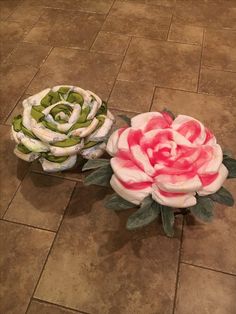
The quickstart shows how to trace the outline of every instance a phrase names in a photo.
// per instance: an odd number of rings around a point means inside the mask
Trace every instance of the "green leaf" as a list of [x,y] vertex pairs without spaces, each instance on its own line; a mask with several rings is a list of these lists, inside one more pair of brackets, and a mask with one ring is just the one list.
[[81,138],[79,137],[72,137],[68,138],[62,141],[55,142],[52,144],[51,145],[58,147],[69,147],[79,144],[81,142]]
[[55,92],[51,91],[47,94],[51,97],[51,104],[54,104],[60,101],[60,96],[59,92]]
[[123,114],[117,116],[121,117],[120,118],[128,124],[128,126],[131,126],[131,119],[127,116]]
[[175,119],[175,115],[173,114],[174,113],[169,110],[165,108],[164,108],[162,112],[165,112],[169,114],[173,120]]
[[42,112],[37,110],[37,107],[39,106],[32,106],[31,111],[31,115],[37,122],[42,121],[42,120],[45,116]]
[[113,171],[110,165],[111,164],[104,166],[95,171],[86,177],[84,183],[86,185],[92,185],[107,186],[109,185],[111,177],[113,173]]
[[57,125],[51,122],[45,120],[41,122],[43,123],[42,124],[47,128],[55,132],[59,132],[57,128]]
[[223,162],[224,166],[225,165],[229,172],[228,177],[229,178],[236,178],[236,160],[228,156],[224,155]]
[[[87,161],[83,167],[82,170],[83,171],[94,169],[101,168],[99,167],[105,166],[109,164],[110,164],[110,160],[108,159],[104,159],[100,158],[102,159],[92,159]],[[96,144],[98,143],[96,142],[95,142]]]
[[118,194],[114,194],[106,201],[105,206],[106,208],[117,211],[120,211],[132,208],[136,208],[134,207],[138,206],[124,199],[120,196]]
[[126,226],[127,230],[131,230],[143,227],[147,225],[156,219],[159,215],[161,206],[150,197],[152,196],[147,196],[143,201],[140,208],[128,218]]
[[165,206],[161,206],[161,213],[163,229],[166,235],[170,237],[173,237],[174,235],[174,231],[173,227],[174,225],[174,221],[175,217],[174,216],[174,212],[172,208]]
[[70,89],[69,87],[61,87],[58,89],[58,93],[62,94],[66,94]]
[[42,99],[40,103],[42,106],[46,108],[47,107],[50,105],[51,105],[51,103],[52,97],[48,94],[46,95],[45,95]]
[[13,118],[12,125],[15,132],[17,132],[21,131],[22,127],[22,115],[17,115],[17,116]]
[[208,222],[212,220],[213,216],[213,201],[208,197],[198,197],[197,200],[197,204],[194,206],[189,207],[189,209],[193,215],[202,220]]
[[210,198],[214,201],[220,203],[220,204],[224,204],[228,206],[232,206],[234,205],[234,201],[233,197],[229,191],[223,187],[222,187],[215,193],[207,196]]

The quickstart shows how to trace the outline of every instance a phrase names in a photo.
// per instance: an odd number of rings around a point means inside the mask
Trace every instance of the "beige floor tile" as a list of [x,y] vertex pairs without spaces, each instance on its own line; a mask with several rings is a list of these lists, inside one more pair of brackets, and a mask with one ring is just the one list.
[[231,71],[236,71],[236,32],[229,30],[213,30],[207,29],[205,35],[205,40],[203,53],[202,64],[203,66],[207,66],[215,69]]
[[116,82],[111,95],[109,99],[109,107],[127,111],[140,112],[149,111],[154,91],[154,87],[152,84],[135,82],[121,81],[116,81]]
[[70,84],[82,87],[82,88],[92,90],[105,100],[107,99],[111,90],[119,69],[122,57],[120,56],[108,54],[92,52],[85,52],[74,49],[54,48],[26,92],[33,94],[49,86],[53,86],[63,84]]
[[215,70],[208,68],[204,68],[201,70],[200,77],[199,88],[199,92],[208,94],[212,95],[223,96],[232,96],[236,97],[236,73],[231,72],[227,72]]
[[236,116],[236,99],[229,97],[222,97],[205,95],[167,89],[157,89],[155,95],[151,111],[160,111],[166,108],[174,112],[174,114],[184,114],[192,116],[201,121],[208,127],[210,128],[217,138],[218,141],[224,149],[231,150],[236,154],[235,138],[231,135],[236,133],[235,114]]
[[22,104],[23,100],[31,96],[29,95],[24,94],[17,103],[17,104],[14,109],[11,113],[7,119],[5,123],[7,125],[11,125],[14,117],[21,114],[22,116],[23,110],[23,106]]
[[205,314],[211,313],[218,314],[234,314],[236,311],[235,295],[236,283],[236,277],[192,266],[182,264],[180,270],[179,285],[177,303],[175,314],[200,314]]
[[0,41],[1,43],[6,42],[11,42],[15,43],[18,42],[23,39],[31,27],[28,26],[23,23],[18,22],[14,21],[1,21],[0,24]]
[[35,294],[35,297],[90,313],[121,313],[125,314],[136,313],[172,313],[173,300],[175,287],[179,242],[178,238],[170,239],[160,235],[156,223],[140,231],[132,232],[125,230],[125,224],[127,217],[130,213],[126,211],[118,215],[111,211],[104,208],[104,198],[107,193],[107,189],[94,187],[84,187],[79,185],[72,199],[54,248]]
[[196,91],[198,78],[200,59],[200,47],[196,46],[177,43],[167,42],[145,39],[136,38],[132,40],[123,64],[119,74],[118,79],[123,80],[149,82],[162,87],[168,87],[193,91]]
[[12,13],[8,19],[8,20],[12,21],[16,21],[21,23],[21,24],[29,27],[30,28],[38,21],[42,13],[43,9],[40,5],[41,5],[41,1],[38,1],[38,5],[36,6],[32,6],[28,5],[21,2],[16,8],[13,13],[13,15]]
[[109,33],[101,31],[98,35],[91,49],[95,51],[109,53],[115,54],[124,55],[128,46],[130,39],[130,37],[125,35],[119,34]]
[[11,42],[4,42],[2,41],[0,45],[0,62],[1,62],[6,59],[9,54],[10,56],[10,54],[13,50],[16,47],[17,43]]
[[4,64],[6,65],[1,65],[0,69],[1,73],[0,80],[0,102],[1,106],[0,111],[0,121],[4,121],[12,110],[30,82],[36,73],[37,72],[37,68],[30,66],[15,65],[9,64]]
[[10,127],[6,126],[0,126],[0,139],[1,137],[0,154],[1,157],[0,162],[0,191],[1,189],[0,198],[0,214],[1,218],[5,212],[21,181],[24,177],[29,166],[29,164],[25,162],[18,160],[16,156],[12,153],[15,146],[15,143],[11,140],[10,135]]
[[[215,217],[211,223],[205,224],[196,220],[192,217],[188,217],[184,230],[183,249],[182,260],[194,264],[230,273],[236,274],[236,252],[235,248],[236,234],[235,226],[236,222],[236,206],[232,207],[228,207],[215,203]],[[236,200],[236,184],[235,180],[228,180],[224,185],[232,194]]]
[[31,303],[28,311],[27,314],[74,314],[79,313],[77,310],[75,313],[75,311],[64,308],[53,304],[45,303],[41,301],[39,301],[33,300]]
[[44,9],[44,10],[39,20],[28,34],[25,39],[25,41],[30,42],[34,42],[48,44],[55,46],[73,47],[85,49],[89,49],[95,39],[97,34],[100,29],[105,18],[105,15],[68,10],[50,9]]
[[137,3],[131,2],[123,2],[117,1],[110,11],[108,16],[104,24],[102,29],[106,31],[124,34],[129,35],[149,37],[153,38],[162,39],[166,39],[170,24],[171,18],[171,13],[170,9],[166,7],[156,6],[148,6],[144,4]]
[[0,312],[6,314],[19,313],[25,313],[33,291],[35,287],[54,237],[54,233],[38,230],[28,227],[7,222],[1,221],[0,223],[1,245],[1,256],[0,260],[2,285],[0,295],[1,295]]
[[17,6],[20,2],[22,0],[12,0],[10,1],[1,1],[0,4],[0,20],[5,20],[13,13]]
[[57,231],[64,212],[67,206],[74,188],[75,184],[74,182],[53,177],[30,172],[23,181],[7,211],[4,218],[11,221],[18,222],[37,227],[48,229],[53,231]]
[[23,42],[18,45],[7,59],[6,63],[10,64],[19,65],[26,65],[35,67],[39,67],[41,63],[45,60],[49,53],[52,47],[48,46],[29,43],[25,43]]
[[203,32],[203,28],[201,27],[197,27],[189,25],[177,24],[173,23],[170,28],[170,30],[168,38],[169,41],[184,43],[189,44],[200,45],[202,44]]
[[179,0],[177,2],[173,20],[185,24],[203,27],[225,28],[229,28],[236,29],[235,19],[236,15],[236,4],[234,0],[222,0],[216,1],[208,0],[210,1],[200,0]]
[[[113,3],[113,0],[61,0],[41,0],[40,3],[41,6],[54,8],[72,10],[76,10],[88,12],[93,12],[103,14],[107,14]],[[36,0],[24,0],[23,4],[33,6],[38,6],[40,1]]]

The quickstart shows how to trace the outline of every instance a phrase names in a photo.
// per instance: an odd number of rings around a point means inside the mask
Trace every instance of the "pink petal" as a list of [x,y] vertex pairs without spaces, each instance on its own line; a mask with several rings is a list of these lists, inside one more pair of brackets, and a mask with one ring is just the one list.
[[142,130],[155,128],[155,129],[159,128],[168,127],[168,123],[161,113],[157,112],[145,112],[147,113],[142,113],[137,115],[131,119],[131,125],[133,128],[140,129]]
[[107,141],[106,151],[107,151],[109,155],[113,156],[117,153],[118,147],[118,141],[121,135],[124,131],[127,128],[121,128],[113,132],[109,138],[108,143]]
[[[205,149],[205,153],[207,151],[208,156],[204,157],[202,157],[203,159],[202,165],[198,168],[198,173],[200,174],[213,173],[217,172],[219,168],[222,163],[223,157],[223,153],[221,148],[220,145],[217,144],[213,146],[206,146],[202,148],[203,152]],[[204,163],[204,159],[205,157],[205,161]],[[199,164],[199,159],[198,162]]]

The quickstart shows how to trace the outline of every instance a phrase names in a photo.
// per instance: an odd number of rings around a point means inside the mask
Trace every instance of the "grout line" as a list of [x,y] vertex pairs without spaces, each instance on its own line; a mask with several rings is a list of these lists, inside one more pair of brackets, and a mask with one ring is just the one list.
[[39,274],[39,276],[34,288],[30,299],[25,313],[26,314],[28,311],[33,298],[38,286],[48,260],[53,248],[59,233],[60,227],[61,229],[62,223],[63,221],[69,205],[75,192],[77,185],[76,183],[73,189],[70,197],[68,201],[67,205],[65,209],[58,227],[57,231],[53,240],[50,248],[48,253],[46,257],[41,271]]
[[192,266],[198,268],[200,268],[206,270],[212,271],[218,273],[224,274],[225,275],[229,275],[235,277],[236,277],[236,273],[231,273],[223,271],[216,269],[215,269],[208,267],[203,266],[190,263],[188,262],[182,261],[179,263],[186,265]]
[[109,100],[113,91],[114,88],[119,75],[121,69],[125,59],[126,55],[131,43],[132,39],[132,37],[130,37],[130,39],[125,51],[125,52],[121,60],[121,64],[120,65],[115,79],[110,92],[107,99],[107,103],[109,104]]
[[43,300],[40,299],[36,297],[33,297],[32,301],[36,301],[43,304],[45,303],[46,304],[56,306],[63,309],[70,310],[71,310],[78,313],[85,314],[90,314],[90,313],[82,311],[80,311],[76,309],[62,305],[55,303],[50,302]]
[[96,35],[95,36],[93,41],[88,50],[89,51],[91,51],[92,48],[98,36],[98,35],[102,29],[110,12],[112,9],[116,1],[117,0],[113,0],[113,2],[110,8],[107,13],[105,18],[99,30],[98,30]]
[[201,48],[200,61],[199,68],[198,77],[197,88],[197,92],[199,91],[200,77],[201,76],[202,62],[204,48],[205,38],[205,29],[203,29],[202,45]]
[[172,314],[176,313],[175,312],[176,303],[177,299],[177,295],[179,280],[180,268],[181,260],[182,250],[183,238],[184,222],[184,218],[183,216],[182,225],[180,241],[179,254],[177,269],[176,279],[175,288],[175,292],[173,306]]
[[148,112],[149,111],[150,112],[153,105],[154,97],[155,99],[156,89],[157,89],[156,86],[154,86],[152,98],[150,104]]
[[0,220],[6,222],[14,224],[23,226],[31,228],[38,230],[49,232],[56,234],[55,233],[57,232],[46,228],[38,227],[24,223],[15,221],[12,221],[8,219],[1,218]]
[[167,34],[166,41],[169,41],[169,37],[171,28],[173,21],[173,12],[172,14],[169,27]]
[[43,171],[38,170],[30,169],[30,173],[31,172],[42,175],[52,177],[59,178],[65,180],[66,180],[77,183],[78,182],[83,182],[83,181],[82,177],[81,179],[76,179],[75,177],[75,179],[67,177],[65,177],[58,175],[55,173],[47,173],[42,170]]

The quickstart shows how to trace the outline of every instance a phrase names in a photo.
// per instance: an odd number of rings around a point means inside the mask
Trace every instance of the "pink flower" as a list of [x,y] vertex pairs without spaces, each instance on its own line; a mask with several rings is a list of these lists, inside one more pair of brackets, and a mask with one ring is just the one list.
[[196,193],[201,196],[215,193],[222,185],[228,174],[227,168],[222,164],[223,154],[220,146],[218,145],[214,136],[201,122],[191,117],[183,115],[179,115],[174,121],[167,112],[160,113],[158,112],[147,112],[136,116],[131,119],[131,127],[116,130],[111,136],[107,144],[107,152],[112,156],[111,165],[114,173],[110,182],[115,192],[125,199],[135,204],[140,204],[145,197],[151,194],[153,199],[159,203],[166,206],[181,208],[185,208],[196,204]]

